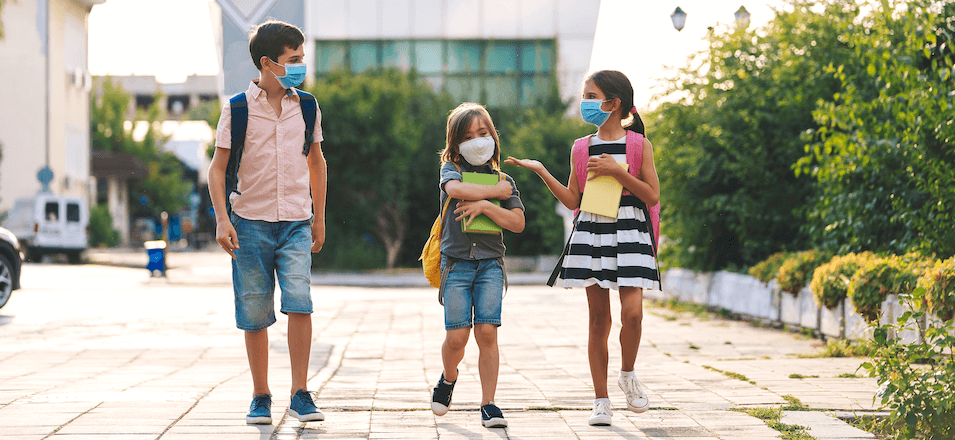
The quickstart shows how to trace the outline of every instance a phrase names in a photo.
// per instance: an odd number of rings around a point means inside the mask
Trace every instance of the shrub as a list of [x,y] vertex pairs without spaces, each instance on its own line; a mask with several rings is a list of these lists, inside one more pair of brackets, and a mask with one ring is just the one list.
[[749,269],[749,274],[760,280],[762,283],[767,283],[776,278],[779,270],[782,265],[792,254],[787,252],[779,252],[770,256],[766,259],[759,263]]
[[114,247],[119,243],[120,233],[112,227],[112,218],[107,205],[103,204],[98,204],[90,209],[89,232],[89,242],[92,247]]
[[777,279],[780,289],[793,295],[797,295],[802,288],[811,281],[813,271],[820,265],[827,261],[831,258],[831,254],[813,250],[796,253],[784,262],[778,270]]
[[[951,354],[955,347],[955,328],[952,321],[942,321],[926,328],[920,327],[918,323],[926,321],[926,310],[915,307],[922,304],[927,291],[924,287],[919,287],[911,294],[900,294],[900,302],[910,310],[902,314],[895,322],[884,325],[872,324],[875,349],[871,362],[865,362],[861,366],[872,377],[877,377],[880,387],[875,398],[881,398],[881,405],[891,410],[883,426],[890,428],[897,439],[955,439],[955,359]],[[891,336],[904,331],[917,331],[922,342],[906,343]],[[943,272],[934,270],[929,273],[939,274]],[[935,268],[944,267],[944,262]]]
[[832,309],[836,307],[842,299],[846,298],[850,281],[861,266],[874,255],[870,253],[863,253],[857,254],[852,253],[842,256],[837,256],[828,262],[815,269],[810,285],[816,303]]
[[924,299],[929,311],[944,321],[951,321],[955,315],[955,256],[947,260],[936,263],[934,267],[926,271],[918,281],[918,287],[925,289]]

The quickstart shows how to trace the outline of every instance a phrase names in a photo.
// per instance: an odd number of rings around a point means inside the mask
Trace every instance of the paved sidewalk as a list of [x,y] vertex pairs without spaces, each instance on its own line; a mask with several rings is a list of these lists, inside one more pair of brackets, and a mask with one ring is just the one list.
[[[616,326],[610,337],[611,397],[615,407],[612,427],[587,426],[593,395],[587,357],[587,305],[583,291],[527,286],[514,287],[507,294],[499,337],[501,365],[496,401],[511,425],[505,429],[485,429],[480,425],[477,347],[472,339],[462,364],[450,414],[436,418],[429,409],[430,391],[441,372],[440,347],[444,337],[442,311],[431,288],[312,287],[316,305],[310,385],[327,421],[303,424],[283,415],[288,405],[289,372],[283,315],[272,329],[270,383],[274,396],[273,425],[249,426],[243,422],[252,391],[241,333],[233,327],[230,287],[213,282],[209,285],[158,282],[133,269],[88,265],[62,268],[63,277],[108,277],[127,287],[98,292],[95,301],[123,303],[133,289],[138,299],[129,315],[79,318],[70,313],[71,303],[53,303],[63,293],[45,285],[53,281],[29,279],[3,315],[47,307],[51,313],[0,323],[0,438],[9,439],[332,439],[465,439],[606,439],[771,439],[779,435],[758,419],[728,409],[752,406],[781,406],[789,394],[818,411],[795,418],[819,438],[875,438],[849,427],[831,415],[835,411],[871,412],[876,383],[873,379],[837,377],[855,372],[863,359],[795,357],[819,351],[819,341],[739,322],[678,316],[663,308],[646,308],[642,344],[636,370],[651,399],[651,410],[641,415],[625,411],[623,393],[613,384],[620,353]],[[612,293],[615,320],[619,315],[616,293]],[[743,374],[749,381],[730,378],[727,373]]]

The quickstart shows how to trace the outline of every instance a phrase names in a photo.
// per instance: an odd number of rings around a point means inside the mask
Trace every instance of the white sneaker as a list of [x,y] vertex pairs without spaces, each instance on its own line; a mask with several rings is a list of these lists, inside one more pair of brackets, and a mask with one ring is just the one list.
[[609,399],[596,399],[594,402],[594,408],[588,422],[592,426],[607,426],[611,425],[611,419],[613,414],[612,410],[612,406]]
[[649,399],[642,389],[640,382],[634,374],[626,375],[621,371],[618,380],[618,385],[624,393],[626,397],[628,409],[636,413],[643,413],[649,409]]

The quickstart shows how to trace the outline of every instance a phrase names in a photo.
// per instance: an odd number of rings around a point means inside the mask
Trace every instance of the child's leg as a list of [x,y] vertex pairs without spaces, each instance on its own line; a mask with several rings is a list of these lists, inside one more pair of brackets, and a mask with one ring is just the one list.
[[294,313],[288,313],[288,343],[292,374],[292,386],[290,394],[294,394],[299,389],[307,390],[307,377],[310,354],[310,349],[312,337],[312,322],[310,314]]
[[458,374],[457,367],[464,357],[465,350],[470,334],[470,327],[465,327],[446,331],[446,338],[442,346],[442,360],[444,368],[444,377],[448,382],[452,382],[456,381]]
[[637,355],[642,334],[643,302],[643,290],[640,288],[628,287],[620,287],[621,314],[621,322],[622,326],[619,338],[621,346],[622,362],[621,371],[633,371],[635,360]]
[[482,398],[481,407],[494,400],[498,378],[499,370],[499,350],[497,340],[497,326],[492,324],[487,324],[477,323],[474,330],[475,338],[480,350],[479,359],[479,371],[482,389]]
[[608,349],[608,340],[612,322],[609,297],[609,291],[596,285],[586,287],[589,309],[589,327],[588,354],[596,398],[608,398],[607,383],[607,372],[609,360]]
[[269,346],[268,333],[267,328],[256,332],[248,331],[245,332],[245,340],[247,351],[247,355],[253,381],[253,396],[257,396],[265,394],[271,394],[268,384],[268,350]]

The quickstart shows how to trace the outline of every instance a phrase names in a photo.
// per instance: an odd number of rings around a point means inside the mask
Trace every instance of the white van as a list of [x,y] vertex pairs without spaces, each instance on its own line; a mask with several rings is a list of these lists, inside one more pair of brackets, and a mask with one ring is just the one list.
[[88,248],[89,211],[86,201],[78,197],[57,195],[50,193],[39,193],[34,196],[17,199],[3,226],[10,230],[18,239],[25,252],[27,261],[39,262],[44,254],[66,254],[71,263],[79,263],[82,252]]

